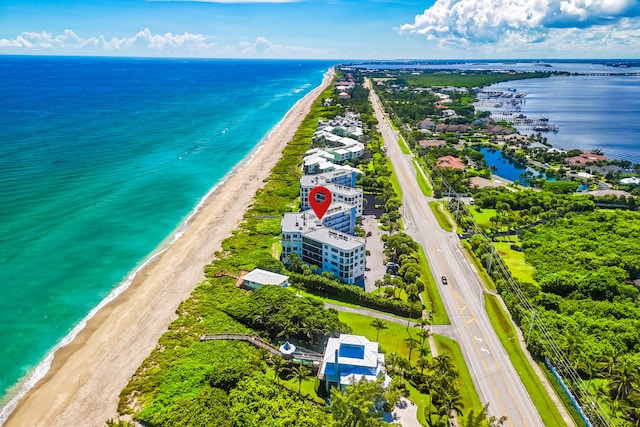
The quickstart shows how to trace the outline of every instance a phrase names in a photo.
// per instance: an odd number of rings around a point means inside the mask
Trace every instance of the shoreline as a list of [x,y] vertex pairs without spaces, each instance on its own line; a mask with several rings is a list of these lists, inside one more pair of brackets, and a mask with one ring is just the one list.
[[13,391],[14,395],[0,411],[0,425],[13,426],[33,425],[38,426],[72,425],[103,426],[108,418],[118,418],[117,407],[119,394],[175,318],[178,305],[190,296],[197,285],[205,278],[204,269],[214,258],[214,253],[221,249],[221,243],[238,225],[265,179],[280,158],[284,148],[292,138],[309,111],[313,102],[331,82],[335,73],[332,67],[324,75],[322,82],[297,102],[248,155],[244,158],[202,198],[181,224],[131,273],[60,342]]

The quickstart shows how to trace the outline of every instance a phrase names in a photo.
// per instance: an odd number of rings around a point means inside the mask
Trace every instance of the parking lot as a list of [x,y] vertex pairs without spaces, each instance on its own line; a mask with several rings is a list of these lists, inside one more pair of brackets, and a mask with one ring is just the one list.
[[383,243],[380,237],[387,233],[379,228],[377,220],[374,215],[364,215],[362,225],[366,233],[366,248],[368,252],[366,259],[365,284],[365,291],[370,292],[375,290],[375,281],[383,279],[386,269],[384,262]]

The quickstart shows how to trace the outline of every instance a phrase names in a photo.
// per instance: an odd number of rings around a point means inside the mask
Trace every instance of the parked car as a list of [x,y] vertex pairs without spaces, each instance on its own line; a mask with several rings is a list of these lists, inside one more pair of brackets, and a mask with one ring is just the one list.
[[448,283],[447,277],[443,275],[441,278],[442,283],[443,285],[447,285]]

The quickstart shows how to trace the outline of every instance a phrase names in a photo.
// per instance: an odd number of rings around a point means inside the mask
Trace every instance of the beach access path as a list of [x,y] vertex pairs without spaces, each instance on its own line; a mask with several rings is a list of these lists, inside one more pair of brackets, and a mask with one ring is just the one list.
[[204,268],[214,257],[214,253],[221,249],[221,243],[239,224],[245,211],[252,202],[256,192],[279,159],[286,144],[291,140],[300,124],[309,111],[313,102],[331,82],[335,74],[332,68],[326,73],[322,83],[298,103],[269,134],[261,148],[248,162],[212,193],[190,221],[183,235],[137,275],[127,290],[97,313],[71,343],[57,351],[49,372],[21,400],[5,424],[6,427],[39,426],[53,427],[70,425],[103,427],[107,419],[118,417],[117,408],[119,395],[137,369],[153,349],[168,326],[176,317],[176,309],[183,300],[187,299],[204,276]]

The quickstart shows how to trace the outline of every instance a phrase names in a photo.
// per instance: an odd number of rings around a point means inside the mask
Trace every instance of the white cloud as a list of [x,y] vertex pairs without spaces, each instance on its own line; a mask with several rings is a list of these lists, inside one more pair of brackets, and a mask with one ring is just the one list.
[[[273,58],[294,57],[306,57],[308,58],[314,56],[317,52],[313,49],[306,48],[301,46],[294,46],[275,44],[263,37],[259,37],[253,42],[243,42],[238,44],[241,56],[250,57],[269,57]],[[235,48],[230,46],[231,50]]]
[[61,34],[55,35],[45,32],[24,32],[14,38],[0,38],[0,53],[69,54],[104,55],[123,55],[194,57],[298,58],[310,58],[328,54],[314,49],[273,43],[262,36],[252,42],[244,41],[233,44],[221,44],[204,35],[186,32],[181,34],[166,33],[162,34],[155,33],[146,28],[130,37],[113,37],[109,39],[102,35],[85,38],[68,29]]
[[[509,47],[537,44],[548,45],[556,50],[565,45],[582,44],[606,51],[607,47],[613,45],[620,49],[624,39],[637,47],[640,10],[640,6],[637,0],[437,0],[432,6],[416,17],[412,23],[407,23],[399,27],[400,33],[414,33],[424,35],[427,39],[436,41],[441,46],[467,49],[485,44]],[[549,42],[558,42],[560,46],[553,45]],[[592,37],[596,33],[600,38]]]

